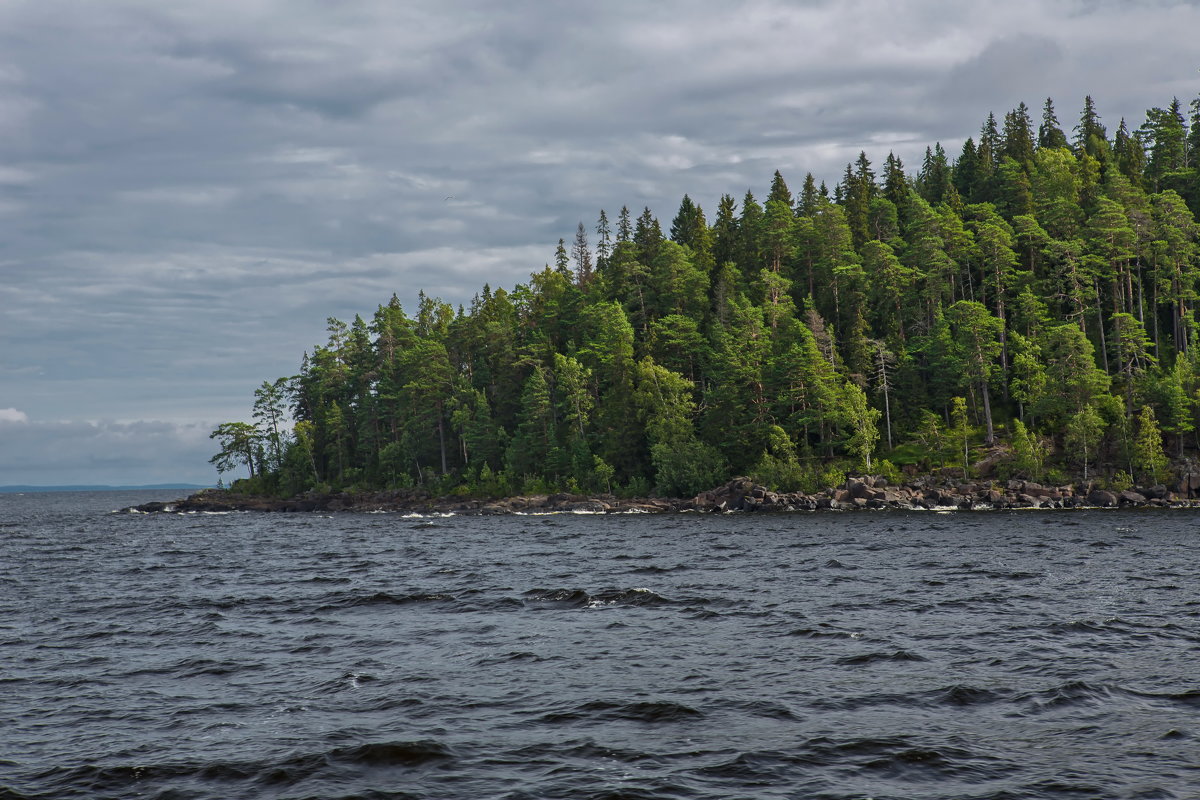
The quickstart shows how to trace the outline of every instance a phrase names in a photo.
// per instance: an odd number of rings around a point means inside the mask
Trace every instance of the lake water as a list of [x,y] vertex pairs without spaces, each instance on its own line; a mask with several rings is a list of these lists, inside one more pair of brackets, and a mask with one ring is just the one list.
[[1189,511],[738,515],[461,517],[424,519],[396,515],[122,515],[110,511],[173,492],[0,495],[0,798],[323,798],[401,799],[668,798],[990,798],[1200,798],[1200,517]]

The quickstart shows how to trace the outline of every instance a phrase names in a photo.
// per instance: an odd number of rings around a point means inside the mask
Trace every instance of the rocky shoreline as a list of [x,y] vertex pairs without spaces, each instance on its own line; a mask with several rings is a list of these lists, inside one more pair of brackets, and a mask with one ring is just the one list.
[[206,490],[179,501],[146,503],[125,510],[129,512],[168,513],[250,511],[265,512],[390,512],[473,515],[575,513],[756,512],[826,511],[888,509],[909,511],[1106,508],[1200,508],[1200,475],[1187,475],[1172,488],[1158,486],[1112,491],[1089,484],[1049,486],[1022,480],[969,482],[947,480],[928,476],[900,485],[890,485],[883,477],[863,476],[814,494],[774,492],[746,478],[738,478],[690,499],[654,498],[620,499],[612,495],[588,496],[564,493],[491,499],[435,496],[421,489],[352,493],[309,494],[287,499],[243,495],[224,490]]

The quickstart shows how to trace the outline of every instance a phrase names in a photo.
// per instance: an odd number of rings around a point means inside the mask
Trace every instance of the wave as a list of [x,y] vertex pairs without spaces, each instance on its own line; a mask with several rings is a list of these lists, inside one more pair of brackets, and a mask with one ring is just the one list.
[[693,598],[686,601],[673,601],[647,588],[607,589],[591,593],[581,589],[558,588],[560,589],[532,589],[523,594],[526,607],[537,609],[570,608],[595,608],[612,606],[631,607],[652,607],[677,604],[683,602],[690,604],[707,602]]
[[[455,754],[448,746],[432,740],[372,742],[334,748],[321,752],[295,754],[278,760],[120,765],[109,766],[85,765],[71,768],[53,767],[33,775],[32,779],[52,792],[43,797],[72,798],[143,796],[143,787],[195,783],[240,783],[258,787],[260,791],[269,786],[291,785],[328,773],[338,774],[348,768],[383,768],[418,769],[428,765],[455,760]],[[155,795],[160,797],[191,796],[188,792],[180,793],[168,790]],[[259,792],[247,793],[236,791],[237,796],[251,796]]]
[[625,703],[608,701],[591,701],[562,710],[545,713],[536,719],[543,724],[556,724],[621,720],[648,723],[666,723],[687,721],[701,718],[705,715],[699,710],[677,702],[661,700],[659,701],[642,701]]
[[882,662],[924,662],[928,659],[918,654],[903,650],[898,650],[891,652],[873,652],[839,658],[834,662],[841,665],[856,666],[867,665]]
[[394,594],[382,591],[368,593],[356,592],[346,592],[330,595],[328,601],[317,607],[316,612],[324,612],[349,608],[377,606],[403,606],[417,604],[441,604],[454,602],[456,598],[451,594],[418,592],[403,594]]

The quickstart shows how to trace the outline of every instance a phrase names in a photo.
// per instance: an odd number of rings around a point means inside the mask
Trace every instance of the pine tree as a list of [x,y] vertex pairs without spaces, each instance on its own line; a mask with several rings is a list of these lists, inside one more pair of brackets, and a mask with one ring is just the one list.
[[1088,481],[1089,465],[1094,462],[1104,431],[1103,419],[1093,405],[1087,404],[1068,420],[1064,433],[1064,447],[1081,464],[1083,480]]
[[948,316],[954,329],[956,344],[966,370],[963,374],[964,385],[978,388],[983,408],[986,431],[984,443],[990,446],[995,439],[990,397],[991,374],[993,363],[1001,351],[1000,337],[1003,327],[1001,320],[992,316],[981,303],[970,301],[959,301],[949,309]]
[[696,236],[699,217],[699,210],[689,196],[685,193],[670,229],[670,239],[679,244],[692,247]]
[[1147,486],[1163,482],[1167,479],[1169,462],[1163,450],[1161,434],[1152,409],[1148,406],[1144,406],[1138,416],[1133,451],[1132,465],[1135,471],[1135,478],[1139,478]]
[[581,220],[578,225],[572,250],[572,254],[575,265],[575,275],[577,286],[586,287],[591,281],[593,276],[593,263],[586,232]]
[[712,256],[718,268],[729,262],[733,262],[737,255],[738,228],[737,209],[736,202],[730,194],[725,194],[720,198],[717,214],[712,231]]
[[970,473],[969,450],[970,426],[967,411],[966,398],[957,395],[951,400],[950,427],[948,432],[962,455],[963,477],[968,478]]
[[1019,419],[1012,422],[1013,430],[1012,440],[1013,460],[1013,467],[1016,472],[1033,481],[1040,481],[1042,475],[1046,453],[1045,449],[1037,440],[1036,436],[1030,433]]
[[617,231],[617,243],[628,242],[632,240],[633,231],[630,212],[627,206],[623,205],[619,213]]
[[1107,149],[1106,131],[1099,118],[1091,95],[1085,97],[1084,106],[1079,125],[1075,129],[1076,134],[1075,149],[1077,153],[1086,153],[1101,163],[1107,162]]
[[1184,453],[1184,442],[1187,434],[1195,430],[1194,412],[1197,402],[1195,387],[1196,380],[1193,367],[1188,358],[1177,357],[1171,371],[1161,376],[1159,389],[1160,401],[1163,412],[1162,429],[1174,436],[1176,440],[1178,457],[1182,457]]
[[926,201],[933,205],[943,202],[948,198],[951,185],[952,173],[944,150],[939,141],[932,150],[927,148],[921,171],[917,176],[916,183],[917,190]]
[[1155,190],[1166,187],[1162,185],[1169,174],[1184,169],[1187,162],[1187,129],[1180,102],[1174,97],[1168,109],[1152,108],[1146,112],[1146,121],[1141,128],[1141,133],[1148,146],[1148,157],[1145,169],[1145,175],[1149,183]]
[[810,217],[814,214],[817,207],[820,195],[816,187],[815,180],[811,172],[806,174],[800,197],[797,205],[796,212],[798,216]]
[[[964,143],[959,158],[954,165],[952,182],[961,197],[971,203],[976,199],[977,189],[980,183],[980,171],[979,156],[973,138],[968,138]],[[927,149],[927,160],[931,159],[932,155]]]
[[911,193],[911,188],[905,175],[903,165],[900,159],[890,152],[885,162],[883,196],[894,206],[898,224],[902,227],[908,225]]
[[601,208],[595,231],[597,235],[596,258],[596,269],[602,272],[607,266],[612,250],[612,238],[608,219],[605,211]]
[[1038,148],[1055,149],[1070,147],[1066,136],[1060,127],[1051,98],[1047,98],[1044,104],[1042,122],[1038,131]]
[[1035,146],[1032,124],[1026,105],[1022,101],[1017,108],[1005,115],[1003,134],[1002,157],[1013,159],[1027,174],[1033,167],[1034,150]]
[[1128,178],[1131,183],[1139,188],[1143,186],[1146,167],[1146,156],[1145,149],[1140,132],[1130,134],[1124,118],[1122,118],[1115,137],[1114,148],[1114,157],[1119,171]]
[[793,197],[784,179],[778,169],[774,173],[770,190],[768,195],[767,202],[775,201],[782,204],[792,211],[793,201]]
[[557,245],[554,259],[556,271],[561,275],[566,276],[570,276],[570,262],[565,245],[564,239],[560,238]]

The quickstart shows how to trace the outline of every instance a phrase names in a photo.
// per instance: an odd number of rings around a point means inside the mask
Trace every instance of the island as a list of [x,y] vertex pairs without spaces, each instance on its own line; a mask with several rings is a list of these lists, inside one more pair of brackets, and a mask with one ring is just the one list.
[[648,207],[579,223],[570,244],[561,238],[548,264],[511,290],[483,285],[466,308],[421,294],[411,315],[394,295],[368,319],[327,320],[328,339],[304,352],[297,374],[266,381],[254,392],[251,420],[225,422],[213,431],[219,472],[244,472],[227,491],[196,495],[189,507],[416,508],[489,511],[569,507],[579,510],[865,507],[1045,507],[1191,504],[1195,494],[1200,356],[1196,311],[1200,274],[1200,100],[1151,108],[1139,128],[1122,121],[1111,135],[1088,97],[1075,125],[1062,125],[1049,98],[1037,122],[1024,102],[999,118],[991,113],[953,157],[933,142],[914,171],[889,152],[879,170],[863,151],[831,188],[808,173],[795,194],[777,170],[761,203],[752,192],[722,195],[711,216],[686,194],[666,228]]

